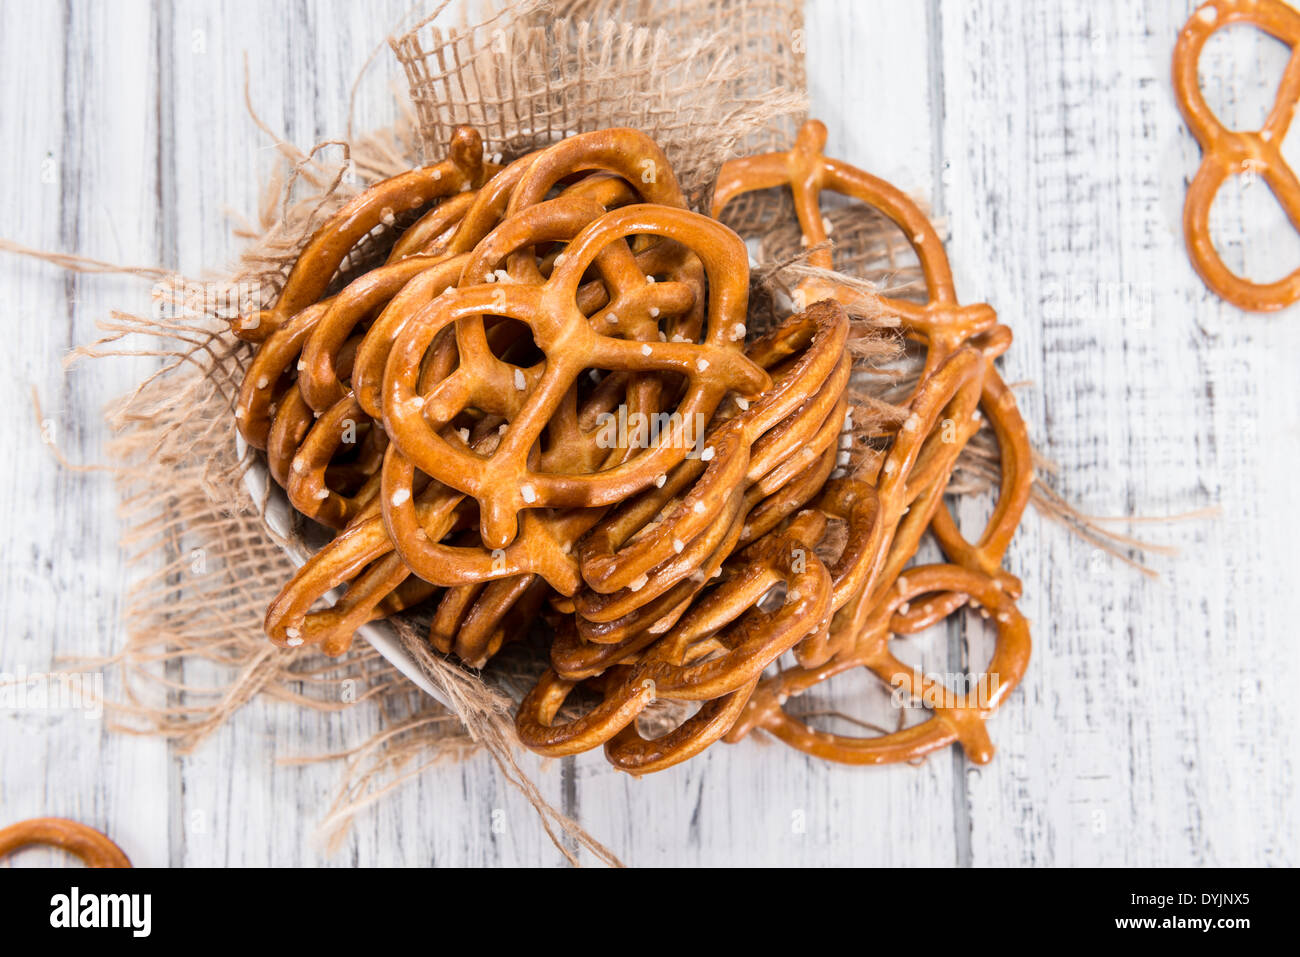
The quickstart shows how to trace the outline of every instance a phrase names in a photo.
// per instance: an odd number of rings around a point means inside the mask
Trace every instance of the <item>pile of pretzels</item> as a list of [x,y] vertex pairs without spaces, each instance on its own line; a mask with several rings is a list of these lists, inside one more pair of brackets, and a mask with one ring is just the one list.
[[[377,182],[342,207],[305,245],[273,307],[238,318],[233,333],[256,346],[234,410],[238,429],[301,514],[337,533],[287,583],[267,612],[264,628],[275,645],[343,654],[361,624],[419,607],[432,612],[429,640],[437,650],[479,669],[507,642],[544,633],[549,665],[517,707],[516,726],[522,744],[545,756],[570,755],[602,746],[611,765],[637,775],[663,769],[757,728],[815,756],[859,765],[911,760],[958,740],[976,763],[993,755],[984,723],[1022,677],[1031,650],[1027,623],[1015,606],[1022,587],[1000,564],[1028,499],[1033,467],[1024,424],[993,363],[1011,340],[989,305],[959,305],[939,235],[913,202],[887,183],[824,155],[825,126],[810,120],[789,152],[735,159],[720,170],[709,215],[690,209],[665,154],[643,133],[623,128],[579,134],[503,165],[486,160],[478,133],[457,128],[444,161]],[[896,426],[865,435],[851,426],[851,338],[859,333],[844,306],[858,293],[835,281],[819,195],[827,189],[868,203],[899,226],[916,250],[929,292],[927,301],[880,299],[925,360]],[[750,332],[750,260],[744,239],[717,218],[742,192],[788,188],[816,271],[794,291],[792,313],[761,335]],[[924,722],[875,737],[847,737],[814,730],[786,708],[787,699],[859,665],[928,709]],[[931,626],[969,604],[996,627],[997,647],[980,693],[955,691],[893,657],[888,642]],[[987,530],[971,543],[942,503],[960,451],[987,421],[1001,455],[1001,490]],[[644,735],[654,702],[676,702],[683,717],[656,738]],[[908,566],[929,529],[949,562]],[[358,251],[382,236],[386,255],[355,269]]]

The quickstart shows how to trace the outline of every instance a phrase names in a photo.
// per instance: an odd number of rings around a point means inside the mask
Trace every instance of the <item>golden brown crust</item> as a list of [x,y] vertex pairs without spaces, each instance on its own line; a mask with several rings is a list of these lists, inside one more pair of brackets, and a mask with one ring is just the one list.
[[1258,27],[1294,50],[1300,43],[1300,14],[1280,0],[1212,0],[1196,9],[1181,31],[1173,54],[1172,75],[1176,98],[1189,129],[1203,149],[1203,160],[1187,191],[1183,220],[1187,248],[1192,264],[1207,286],[1222,298],[1245,310],[1270,311],[1285,308],[1300,299],[1300,269],[1272,283],[1256,283],[1233,272],[1223,261],[1213,243],[1209,226],[1210,212],[1220,188],[1229,177],[1245,173],[1261,174],[1293,224],[1300,226],[1300,182],[1280,151],[1300,96],[1300,61],[1293,55],[1289,61],[1273,105],[1259,131],[1229,130],[1211,110],[1201,91],[1198,73],[1200,56],[1207,41],[1218,29],[1243,22]]
[[47,846],[59,848],[80,859],[90,868],[131,868],[131,862],[120,848],[105,835],[83,824],[63,818],[47,817],[32,819],[14,824],[0,830],[0,860],[26,847],[35,846]]

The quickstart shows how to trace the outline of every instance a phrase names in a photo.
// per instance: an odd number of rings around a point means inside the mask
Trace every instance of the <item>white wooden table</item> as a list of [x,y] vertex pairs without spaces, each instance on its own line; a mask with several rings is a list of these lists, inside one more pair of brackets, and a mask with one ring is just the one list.
[[[832,127],[829,151],[925,195],[948,221],[961,296],[994,303],[1017,337],[1004,363],[1036,440],[1061,466],[1059,489],[1090,513],[1160,515],[1219,504],[1222,517],[1146,530],[1182,555],[1153,560],[1161,579],[1147,580],[1030,513],[1009,556],[1037,642],[1027,681],[990,725],[999,755],[980,769],[952,751],[913,768],[859,769],[822,764],[776,745],[720,746],[677,770],[639,781],[609,772],[600,758],[532,764],[548,794],[628,862],[639,864],[1296,864],[1298,822],[1295,602],[1300,526],[1294,479],[1300,472],[1300,313],[1249,317],[1217,300],[1192,274],[1179,233],[1180,200],[1199,153],[1178,117],[1168,79],[1170,50],[1189,3],[809,0],[807,44],[815,112]],[[229,261],[236,249],[224,210],[254,211],[268,146],[243,110],[242,62],[247,53],[253,100],[268,123],[302,145],[343,132],[350,80],[406,9],[404,0],[296,4],[234,0],[44,4],[0,0],[0,180],[5,212],[0,236],[123,263],[159,263],[193,274]],[[276,760],[356,743],[373,728],[361,715],[319,716],[255,702],[193,757],[178,757],[165,741],[109,734],[102,722],[67,713],[0,710],[0,823],[53,812],[107,829],[141,865],[561,863],[526,805],[483,758],[439,768],[362,818],[342,853],[327,858],[311,837],[337,782],[337,766],[283,767]],[[126,568],[110,481],[57,468],[30,409],[36,387],[60,448],[77,462],[102,455],[101,406],[134,382],[148,363],[112,360],[61,371],[60,360],[111,307],[148,308],[147,283],[65,275],[42,263],[0,257],[0,320],[11,345],[0,353],[0,385],[10,421],[0,462],[1,672],[48,670],[54,656],[104,654],[118,647]],[[1230,261],[1273,279],[1300,262],[1300,244],[1258,182],[1226,195],[1216,218]],[[1271,100],[1286,49],[1236,29],[1207,55],[1211,98],[1248,127]],[[366,79],[357,108],[358,129],[390,122],[400,71],[385,49]],[[981,630],[956,627],[909,653],[928,668],[951,672],[989,648]]]

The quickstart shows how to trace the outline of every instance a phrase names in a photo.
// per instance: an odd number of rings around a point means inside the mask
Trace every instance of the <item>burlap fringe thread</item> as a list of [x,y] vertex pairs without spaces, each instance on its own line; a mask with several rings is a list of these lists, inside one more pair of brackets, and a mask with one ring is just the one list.
[[[294,570],[282,542],[269,530],[241,480],[251,462],[236,455],[232,409],[250,350],[228,333],[228,318],[278,293],[292,262],[313,231],[362,187],[440,153],[456,123],[471,123],[483,133],[488,150],[509,156],[569,133],[614,125],[638,126],[664,146],[692,200],[703,204],[717,165],[737,152],[785,148],[803,117],[802,7],[798,0],[683,0],[673,5],[637,0],[528,0],[505,10],[487,10],[475,25],[445,31],[432,22],[446,5],[391,44],[406,71],[416,112],[396,128],[300,151],[250,115],[275,144],[282,162],[267,187],[257,220],[235,230],[249,245],[232,274],[220,281],[196,283],[149,268],[123,270],[106,263],[1,244],[0,248],[39,256],[66,269],[127,272],[157,281],[153,316],[115,313],[100,325],[106,336],[69,358],[155,355],[162,366],[106,413],[115,435],[108,452],[121,489],[125,550],[142,571],[124,611],[127,645],[101,664],[120,670],[123,699],[113,706],[116,728],[167,737],[188,753],[256,695],[330,713],[365,704],[375,709],[380,731],[357,748],[305,760],[344,759],[344,782],[320,829],[329,851],[338,846],[355,815],[433,765],[483,748],[537,810],[547,834],[571,863],[584,847],[601,863],[618,864],[616,856],[549,804],[513,758],[517,744],[508,696],[430,650],[422,632],[400,619],[393,623],[404,645],[452,705],[451,712],[433,703],[364,642],[339,660],[273,648],[261,634],[265,608]],[[856,321],[881,328],[875,280],[905,293],[919,275],[889,223],[869,212],[835,209],[837,267],[863,278]],[[855,380],[855,424],[863,429],[901,417],[889,400],[909,374],[899,343],[874,336],[860,358],[880,374]],[[785,232],[768,234],[754,291],[757,307],[774,299],[809,269]],[[997,476],[996,447],[974,441],[961,466],[964,493],[985,492]],[[757,195],[728,218],[749,231],[778,220],[788,208],[782,195]],[[1066,516],[1110,552],[1131,560],[1044,485],[1037,498],[1050,515]],[[122,342],[140,334],[157,342],[149,349]],[[364,266],[365,249],[343,270]]]

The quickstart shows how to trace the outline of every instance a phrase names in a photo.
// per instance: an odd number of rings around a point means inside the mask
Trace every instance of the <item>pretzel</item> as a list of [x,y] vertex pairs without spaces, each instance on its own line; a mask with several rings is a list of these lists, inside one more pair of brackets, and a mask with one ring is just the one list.
[[[854,648],[816,669],[792,668],[761,682],[725,739],[736,743],[756,727],[765,730],[791,746],[816,757],[851,764],[882,764],[913,760],[958,740],[971,761],[981,765],[991,760],[994,750],[984,723],[1019,684],[1029,660],[1031,645],[1028,624],[994,578],[953,565],[929,565],[911,569],[894,583],[880,607],[871,615]],[[958,694],[899,661],[888,649],[891,635],[917,632],[948,614],[919,601],[926,593],[960,592],[989,610],[997,630],[997,647],[977,693]],[[856,667],[866,667],[887,686],[930,704],[932,716],[917,726],[872,738],[856,738],[816,731],[784,709],[786,701],[830,677]]]
[[[303,564],[268,607],[263,628],[272,642],[281,647],[318,646],[326,655],[339,656],[349,648],[356,630],[363,624],[415,603],[399,600],[384,607],[390,596],[412,577],[408,569],[395,555],[375,502],[369,513],[360,515],[351,525]],[[450,494],[428,504],[422,516],[425,525],[444,535],[456,527],[461,496]],[[346,593],[328,609],[311,610],[334,589],[347,584]],[[423,598],[433,593],[434,587],[414,578],[416,589],[426,588]]]
[[[519,514],[535,508],[607,505],[646,487],[684,457],[686,450],[669,439],[614,468],[595,474],[549,474],[533,470],[526,458],[569,387],[587,369],[676,372],[687,378],[688,388],[677,409],[684,421],[710,414],[730,388],[754,396],[768,385],[767,376],[740,353],[731,330],[743,316],[747,294],[744,245],[728,229],[696,214],[663,206],[635,205],[608,212],[582,230],[567,247],[564,259],[541,286],[484,284],[462,286],[434,300],[407,323],[390,353],[384,380],[384,420],[392,441],[384,467],[385,516],[392,528],[395,510],[410,498],[410,475],[413,467],[474,497],[480,505],[483,545],[493,549],[507,547],[519,533]],[[708,331],[703,342],[632,342],[598,330],[615,330],[623,317],[649,315],[651,309],[681,310],[689,290],[674,283],[647,283],[616,298],[592,321],[580,311],[574,297],[584,272],[600,258],[599,268],[626,269],[610,259],[634,233],[680,240],[699,254],[709,279]],[[494,357],[482,342],[482,316],[500,315],[525,323],[548,361],[530,370],[511,368]],[[510,424],[499,448],[486,460],[444,438],[439,432],[475,403],[507,418]],[[418,372],[435,337],[455,322],[460,364],[452,373],[423,395],[417,393]],[[507,229],[540,207],[533,207],[503,225]]]
[[[663,531],[668,533],[668,556],[619,591],[603,594],[587,589],[575,595],[575,605],[581,617],[578,628],[583,637],[596,641],[614,641],[641,624],[662,623],[663,602],[655,603],[664,594],[683,595],[677,587],[721,548],[725,558],[735,546],[753,539],[750,511],[805,470],[818,470],[820,462],[828,466],[820,472],[822,482],[833,467],[838,439],[846,410],[841,379],[837,401],[831,411],[811,420],[816,431],[784,462],[757,482],[747,483],[742,469],[751,463],[738,432],[728,432],[707,447],[716,453],[702,477],[678,503],[670,516],[641,537],[638,542],[653,543]],[[783,517],[815,495],[818,488],[808,485],[802,498],[785,498]],[[688,534],[682,526],[698,518],[708,521],[701,532],[685,540],[675,536]],[[714,471],[732,472],[739,466],[742,481],[712,480]],[[603,630],[598,623],[617,622],[617,627]],[[724,490],[714,505],[710,500],[713,492]]]
[[[1188,254],[1196,270],[1210,290],[1240,308],[1259,312],[1283,309],[1300,299],[1300,268],[1276,282],[1259,284],[1234,273],[1223,261],[1210,236],[1209,219],[1215,197],[1228,177],[1247,172],[1260,173],[1295,228],[1300,228],[1300,182],[1280,151],[1300,96],[1300,61],[1293,53],[1300,44],[1300,14],[1279,0],[1212,0],[1198,8],[1181,31],[1173,55],[1172,75],[1176,99],[1189,129],[1203,150],[1203,160],[1187,191],[1183,221]],[[1254,132],[1229,130],[1211,110],[1200,89],[1198,73],[1200,57],[1208,38],[1221,29],[1235,23],[1250,23],[1293,49],[1274,102],[1262,127]]]
[[[813,250],[808,257],[810,265],[827,270],[833,269],[831,249],[822,247],[828,239],[820,207],[820,194],[824,188],[847,195],[873,206],[898,225],[918,255],[930,298],[925,304],[880,296],[880,305],[900,318],[905,334],[928,345],[924,379],[950,354],[973,336],[992,328],[997,316],[988,304],[962,306],[957,300],[950,267],[940,239],[932,224],[907,196],[888,183],[854,167],[822,155],[827,136],[825,125],[813,119],[803,125],[791,151],[743,158],[724,163],[718,177],[710,213],[717,217],[730,200],[745,192],[786,184],[791,190],[801,230]],[[805,302],[823,298],[838,298],[849,304],[858,295],[822,278],[811,278],[798,286]]]
[[261,342],[284,323],[304,309],[320,300],[347,256],[360,241],[387,220],[403,212],[419,209],[434,200],[479,187],[488,172],[483,162],[481,136],[471,128],[462,126],[453,131],[447,158],[439,163],[403,173],[369,187],[340,209],[328,222],[318,229],[299,255],[273,307],[232,322],[232,330],[237,337],[253,342]]
[[132,866],[124,852],[107,836],[83,824],[63,818],[47,817],[27,820],[0,829],[0,860],[26,847],[41,845],[57,847],[82,860],[90,868],[128,868]]
[[630,588],[610,596],[579,595],[575,601],[576,632],[559,634],[552,645],[552,663],[562,677],[590,677],[593,666],[607,666],[635,654],[674,626],[695,599],[714,579],[725,574],[724,562],[814,498],[835,466],[837,451],[832,447],[780,487],[773,489],[776,479],[754,484],[744,491],[739,508],[721,511],[713,521],[705,549],[698,549],[694,541],[679,558],[656,568],[638,593]]

